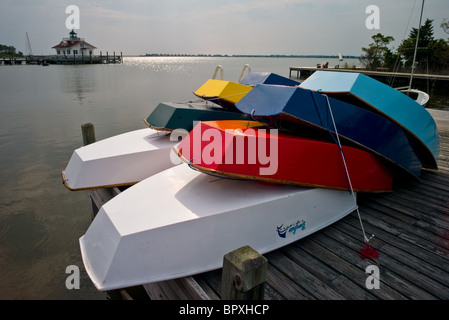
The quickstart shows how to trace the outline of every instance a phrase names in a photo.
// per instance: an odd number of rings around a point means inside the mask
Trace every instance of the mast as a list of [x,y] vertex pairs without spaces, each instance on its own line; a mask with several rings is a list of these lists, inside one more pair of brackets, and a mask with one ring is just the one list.
[[31,47],[31,45],[28,35],[27,31],[26,34],[26,40],[27,38],[26,47],[28,55],[32,55],[31,56],[33,55]]
[[418,46],[420,31],[421,24],[423,11],[424,3],[425,0],[423,0],[422,3],[420,18],[419,23],[417,35],[417,38],[415,44],[415,48],[413,61],[412,65],[411,74],[409,85],[409,89],[411,89],[413,77],[415,65],[416,58]]

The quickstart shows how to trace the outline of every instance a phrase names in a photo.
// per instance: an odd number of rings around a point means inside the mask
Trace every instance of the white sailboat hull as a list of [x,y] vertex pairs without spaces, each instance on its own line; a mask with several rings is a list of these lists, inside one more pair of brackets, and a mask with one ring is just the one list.
[[80,247],[85,268],[96,288],[103,291],[177,278],[221,268],[224,254],[248,244],[262,254],[293,242],[327,226],[340,219],[356,209],[354,198],[346,191],[306,188],[284,185],[270,185],[249,181],[216,178],[193,170],[185,164],[161,172],[131,187],[103,205],[87,231],[80,239]]
[[170,159],[170,152],[172,152],[172,147],[178,143],[178,141],[170,141],[170,136],[149,128],[146,128],[125,133],[99,141],[77,149],[73,153],[62,175],[65,186],[71,190],[81,190],[97,188],[130,185],[134,184],[154,174],[174,166],[174,163]]
[[425,92],[417,89],[403,89],[405,90],[400,90],[401,92],[410,96],[411,93],[413,95],[416,96],[411,98],[413,99],[422,106],[425,107],[430,99],[430,95]]

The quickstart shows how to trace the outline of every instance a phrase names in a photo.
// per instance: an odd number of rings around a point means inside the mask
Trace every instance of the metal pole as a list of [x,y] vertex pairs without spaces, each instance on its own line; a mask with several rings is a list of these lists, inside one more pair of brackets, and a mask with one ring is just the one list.
[[422,3],[421,13],[419,23],[417,37],[415,44],[415,48],[413,61],[412,65],[411,74],[409,85],[409,89],[411,89],[412,85],[413,76],[414,72],[416,58],[418,46],[420,31],[421,24],[422,18],[423,9],[425,0],[423,0]]

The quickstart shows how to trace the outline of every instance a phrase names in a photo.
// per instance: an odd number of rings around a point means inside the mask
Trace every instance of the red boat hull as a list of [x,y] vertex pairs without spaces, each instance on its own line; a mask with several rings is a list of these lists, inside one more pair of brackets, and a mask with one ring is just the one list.
[[392,190],[393,174],[388,165],[375,155],[364,150],[346,146],[342,146],[348,174],[346,172],[341,149],[337,144],[279,132],[275,129],[269,129],[262,124],[254,121],[226,120],[224,121],[208,121],[197,124],[189,134],[175,149],[178,155],[194,169],[207,173],[227,177],[245,179],[251,179],[268,182],[347,190],[351,181],[353,191],[362,192],[387,192]]

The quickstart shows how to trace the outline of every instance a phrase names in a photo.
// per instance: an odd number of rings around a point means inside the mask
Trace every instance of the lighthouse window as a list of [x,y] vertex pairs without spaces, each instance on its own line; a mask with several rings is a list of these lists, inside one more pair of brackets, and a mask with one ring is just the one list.
[[57,50],[57,54],[59,55],[60,54],[60,50]]
[[70,54],[70,50],[67,50],[67,54]]
[[74,54],[78,54],[78,50],[74,50]]

